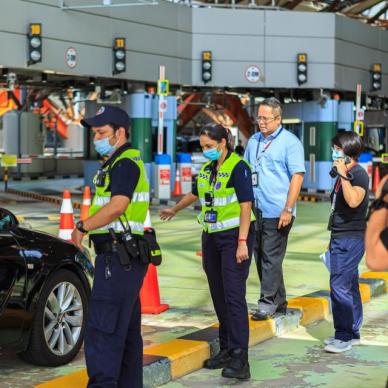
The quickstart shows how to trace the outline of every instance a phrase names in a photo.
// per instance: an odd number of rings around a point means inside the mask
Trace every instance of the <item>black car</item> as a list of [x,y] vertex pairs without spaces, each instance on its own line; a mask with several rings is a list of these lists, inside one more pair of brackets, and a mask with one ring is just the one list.
[[87,308],[94,268],[86,250],[82,252],[72,244],[48,234],[21,227],[13,213],[0,207],[0,347],[14,348],[26,361],[39,365],[56,366],[68,363],[76,356],[82,344]]

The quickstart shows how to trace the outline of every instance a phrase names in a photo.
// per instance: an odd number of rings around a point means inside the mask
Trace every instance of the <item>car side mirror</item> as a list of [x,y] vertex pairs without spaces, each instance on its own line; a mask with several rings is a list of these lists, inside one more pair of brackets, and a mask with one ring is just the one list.
[[13,213],[8,210],[4,208],[0,208],[0,231],[8,231],[16,229],[18,227],[19,223],[16,217]]

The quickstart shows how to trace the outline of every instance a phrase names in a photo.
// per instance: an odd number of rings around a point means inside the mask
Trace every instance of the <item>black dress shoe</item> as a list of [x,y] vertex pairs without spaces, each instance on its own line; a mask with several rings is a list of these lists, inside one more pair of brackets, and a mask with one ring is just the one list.
[[267,320],[272,318],[274,314],[272,314],[268,312],[262,310],[258,310],[252,314],[252,320],[257,321],[263,320]]
[[219,369],[225,367],[230,362],[231,358],[227,349],[221,349],[219,353],[211,358],[204,361],[204,363],[203,367],[207,369]]
[[222,370],[222,376],[226,378],[235,378],[241,380],[249,380],[251,376],[250,373],[250,368],[248,360],[248,354],[247,350],[241,349],[235,349],[230,352],[231,359],[227,366]]

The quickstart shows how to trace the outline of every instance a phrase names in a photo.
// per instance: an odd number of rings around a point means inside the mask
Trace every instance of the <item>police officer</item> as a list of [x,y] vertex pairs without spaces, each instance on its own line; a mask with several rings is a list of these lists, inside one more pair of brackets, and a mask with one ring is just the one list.
[[138,258],[130,260],[130,265],[122,266],[116,244],[124,230],[131,229],[132,235],[142,235],[149,204],[149,187],[144,166],[138,150],[132,149],[128,142],[129,132],[129,118],[126,112],[117,107],[106,106],[100,108],[95,117],[88,118],[81,121],[82,126],[92,129],[94,136],[94,144],[97,152],[107,158],[95,177],[95,194],[90,211],[90,217],[83,221],[78,222],[72,236],[73,242],[80,247],[84,236],[89,234],[96,250],[95,277],[89,307],[85,336],[85,356],[89,380],[88,387],[142,387],[142,367],[143,345],[141,334],[141,313],[139,293],[147,268]]
[[171,208],[162,210],[160,214],[162,220],[169,220],[179,211],[199,199],[203,208],[198,220],[203,226],[202,242],[203,266],[206,273],[215,310],[220,324],[219,328],[220,352],[213,357],[205,361],[204,367],[210,369],[223,368],[222,376],[229,378],[235,378],[245,380],[250,378],[248,355],[249,329],[248,324],[248,311],[245,297],[246,293],[246,281],[248,276],[253,244],[253,234],[251,230],[251,225],[254,218],[252,211],[253,192],[250,168],[237,154],[233,153],[231,134],[229,130],[220,125],[209,125],[204,127],[200,133],[200,142],[204,156],[210,160],[201,167],[196,186],[191,193],[187,194],[178,204]]

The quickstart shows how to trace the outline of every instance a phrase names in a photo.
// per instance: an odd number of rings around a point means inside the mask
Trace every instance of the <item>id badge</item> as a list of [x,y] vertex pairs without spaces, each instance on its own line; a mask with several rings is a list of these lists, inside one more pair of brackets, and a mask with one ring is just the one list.
[[254,172],[250,175],[252,175],[252,185],[253,187],[257,187],[258,185],[258,173],[256,172]]
[[208,223],[216,223],[217,221],[217,212],[213,210],[208,210],[210,211],[206,211],[204,215],[204,221]]

